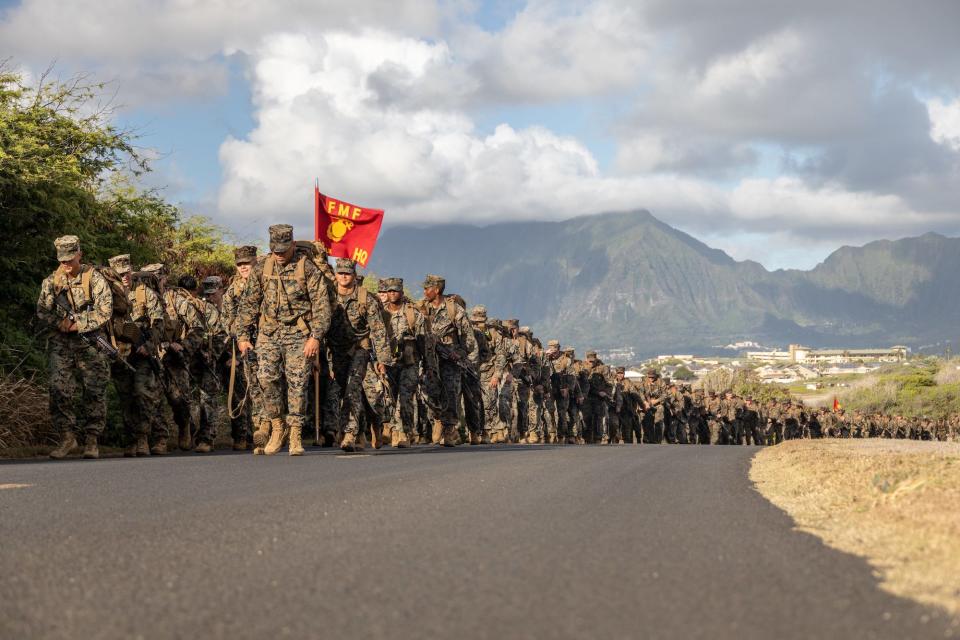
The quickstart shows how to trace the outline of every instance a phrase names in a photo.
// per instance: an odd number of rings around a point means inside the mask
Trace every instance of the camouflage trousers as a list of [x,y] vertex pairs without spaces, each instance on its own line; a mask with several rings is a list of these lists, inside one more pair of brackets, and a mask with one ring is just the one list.
[[502,382],[498,393],[497,412],[498,419],[502,429],[507,432],[508,438],[516,438],[516,434],[513,411],[514,404],[515,382],[511,379],[507,379]]
[[[193,421],[191,415],[191,389],[189,371],[180,356],[167,355],[163,361],[163,373],[165,380],[163,387],[164,393],[173,415],[174,423],[181,429],[189,429],[191,434],[194,432]],[[159,425],[154,425],[153,439],[170,437],[170,430],[165,420]]]
[[367,422],[367,409],[364,398],[366,391],[364,386],[370,355],[365,349],[356,348],[351,351],[334,351],[332,361],[334,378],[339,390],[339,407],[337,412],[339,419],[339,427],[342,433],[348,433],[359,434],[361,426]]
[[460,369],[455,365],[441,359],[439,366],[439,379],[442,390],[442,401],[439,411],[434,412],[434,417],[440,421],[444,428],[458,428],[460,417],[460,401],[462,390],[461,380],[462,376]]
[[197,352],[191,360],[190,373],[191,397],[198,410],[194,423],[198,425],[195,431],[195,441],[213,444],[216,439],[218,422],[220,413],[220,397],[221,387],[219,379],[209,363],[212,359],[207,359],[201,352]]
[[133,444],[141,436],[165,430],[166,426],[162,413],[163,391],[159,380],[148,358],[134,355],[127,359],[136,372],[132,372],[120,363],[111,364],[111,373],[119,398],[123,419],[125,444]]
[[543,389],[539,390],[535,386],[531,393],[531,398],[529,418],[530,429],[543,439],[557,435],[556,406],[551,394]]
[[505,431],[506,427],[499,417],[498,405],[499,401],[498,384],[491,384],[494,378],[494,370],[481,370],[480,375],[480,386],[482,394],[482,405],[484,413],[484,428],[488,433]]
[[608,409],[608,415],[607,419],[608,423],[608,435],[610,442],[622,441],[621,424],[620,415],[613,406]]
[[[48,357],[50,380],[50,414],[53,425],[60,434],[69,432],[98,436],[104,431],[106,419],[106,389],[110,379],[109,365],[106,356],[84,342],[78,336],[56,335],[50,338]],[[78,417],[78,408],[83,411]]]
[[262,391],[264,414],[270,421],[285,418],[287,426],[303,428],[306,422],[307,395],[309,386],[311,364],[303,354],[306,337],[296,329],[291,329],[281,326],[271,335],[260,332],[257,339],[256,354],[258,362],[258,377]]
[[514,379],[513,420],[513,432],[519,436],[523,436],[528,432],[529,426],[530,386]]
[[476,380],[471,376],[461,373],[461,388],[463,399],[464,421],[469,432],[473,434],[481,434],[487,429],[484,402],[484,388],[482,384],[482,377]]
[[620,418],[621,426],[621,431],[624,441],[629,444],[632,443],[641,444],[643,441],[640,416],[635,407],[622,409]]
[[257,424],[262,421],[268,419],[265,413],[262,388],[259,379],[259,362],[255,350],[248,351],[247,357],[241,360],[243,367],[243,376],[246,387],[248,409],[253,423]]
[[416,411],[417,395],[419,384],[419,368],[417,364],[394,366],[390,371],[391,384],[395,402],[397,406],[399,419],[397,426],[409,437],[417,436],[416,419]]
[[395,406],[393,402],[392,387],[388,377],[381,379],[375,369],[373,363],[368,362],[362,386],[367,409],[366,418],[377,430],[381,429],[382,425],[391,421]]
[[608,435],[608,406],[605,400],[596,396],[590,396],[584,400],[584,404],[582,408],[584,424],[584,438],[588,441],[598,441]]

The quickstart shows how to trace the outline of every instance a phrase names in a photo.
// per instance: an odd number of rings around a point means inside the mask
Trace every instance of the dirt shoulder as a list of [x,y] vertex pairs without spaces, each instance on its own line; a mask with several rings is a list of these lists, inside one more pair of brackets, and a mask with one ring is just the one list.
[[754,459],[750,475],[759,492],[793,517],[799,528],[819,537],[829,546],[867,558],[876,569],[883,588],[896,595],[943,608],[960,620],[960,444],[898,440],[797,440],[761,450]]

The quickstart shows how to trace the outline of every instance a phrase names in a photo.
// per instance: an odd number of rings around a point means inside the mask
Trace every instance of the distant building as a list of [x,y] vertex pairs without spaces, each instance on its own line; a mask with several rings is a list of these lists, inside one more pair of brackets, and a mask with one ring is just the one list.
[[771,351],[755,351],[747,353],[747,360],[762,362],[804,364],[808,365],[845,364],[860,362],[900,362],[906,359],[910,350],[905,346],[895,346],[888,348],[864,349],[813,349],[801,345],[791,344],[788,351],[775,350]]

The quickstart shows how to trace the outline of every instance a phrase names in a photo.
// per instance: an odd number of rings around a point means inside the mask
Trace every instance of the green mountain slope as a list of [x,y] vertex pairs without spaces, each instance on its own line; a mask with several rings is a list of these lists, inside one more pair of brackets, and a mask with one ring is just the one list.
[[960,240],[932,234],[893,242],[875,242],[860,248],[843,247],[812,271],[768,271],[755,262],[739,262],[656,219],[647,211],[584,216],[561,222],[503,223],[480,228],[463,225],[445,225],[428,228],[399,227],[385,230],[370,266],[374,272],[402,275],[415,290],[426,273],[440,273],[447,278],[449,290],[462,294],[470,304],[485,303],[493,316],[518,317],[542,335],[555,336],[578,347],[631,348],[639,355],[663,351],[701,350],[742,338],[781,344],[803,342],[818,345],[911,344],[951,337],[960,315],[960,286],[952,276],[960,265]]

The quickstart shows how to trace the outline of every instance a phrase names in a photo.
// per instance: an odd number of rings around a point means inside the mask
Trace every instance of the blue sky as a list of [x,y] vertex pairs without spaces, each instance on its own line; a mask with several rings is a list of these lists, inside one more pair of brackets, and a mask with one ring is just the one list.
[[838,246],[938,231],[952,236],[960,232],[960,54],[955,42],[960,4],[931,0],[922,12],[898,2],[878,2],[867,21],[858,2],[798,3],[739,0],[705,5],[692,0],[476,2],[468,0],[249,1],[151,0],[24,0],[18,3],[0,0],[0,41],[13,64],[33,78],[55,59],[59,74],[90,73],[116,88],[116,124],[139,132],[139,143],[157,156],[145,186],[158,187],[189,214],[209,215],[243,239],[259,237],[266,222],[281,219],[307,225],[311,184],[320,175],[325,190],[352,201],[387,209],[387,224],[484,223],[506,219],[559,219],[583,213],[642,208],[740,259],[756,259],[769,268],[812,266]]

